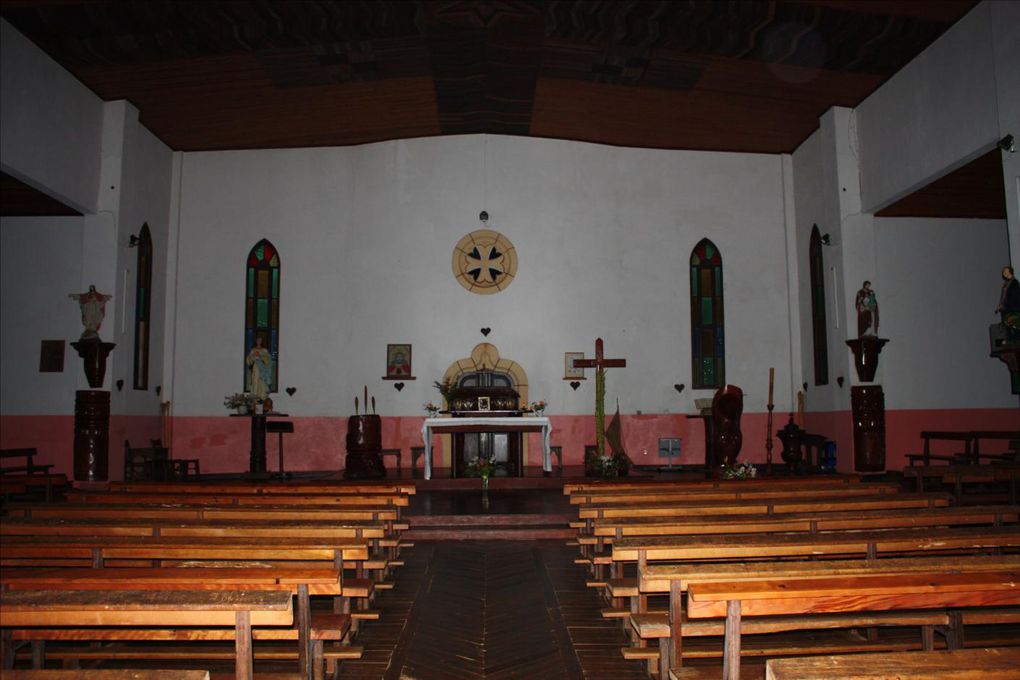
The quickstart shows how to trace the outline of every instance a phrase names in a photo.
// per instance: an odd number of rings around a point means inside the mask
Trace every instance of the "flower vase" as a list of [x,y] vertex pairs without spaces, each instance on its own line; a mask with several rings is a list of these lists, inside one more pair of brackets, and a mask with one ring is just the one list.
[[488,492],[489,485],[489,475],[481,475],[481,485],[483,494]]

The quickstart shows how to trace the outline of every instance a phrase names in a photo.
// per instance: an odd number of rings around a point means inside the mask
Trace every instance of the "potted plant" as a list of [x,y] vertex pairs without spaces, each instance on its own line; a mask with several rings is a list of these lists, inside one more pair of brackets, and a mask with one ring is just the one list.
[[235,409],[238,414],[245,415],[255,412],[257,401],[255,395],[246,392],[244,393],[236,393],[226,396],[224,400],[224,406],[228,408]]

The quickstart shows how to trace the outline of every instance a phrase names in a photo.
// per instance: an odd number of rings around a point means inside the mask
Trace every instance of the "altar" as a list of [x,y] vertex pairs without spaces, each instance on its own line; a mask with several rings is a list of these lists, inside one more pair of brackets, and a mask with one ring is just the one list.
[[432,434],[478,433],[495,431],[523,433],[541,432],[543,444],[543,470],[548,473],[552,471],[550,442],[551,424],[549,417],[525,416],[472,416],[452,418],[426,418],[421,429],[424,445],[424,479],[431,479],[432,463]]

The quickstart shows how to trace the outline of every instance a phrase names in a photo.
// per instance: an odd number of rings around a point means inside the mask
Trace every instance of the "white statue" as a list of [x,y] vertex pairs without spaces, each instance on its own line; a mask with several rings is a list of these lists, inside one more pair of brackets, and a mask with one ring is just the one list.
[[105,316],[105,303],[114,296],[98,293],[94,285],[90,285],[87,293],[69,294],[68,297],[76,300],[80,306],[83,324],[85,328],[79,340],[100,340],[98,331]]

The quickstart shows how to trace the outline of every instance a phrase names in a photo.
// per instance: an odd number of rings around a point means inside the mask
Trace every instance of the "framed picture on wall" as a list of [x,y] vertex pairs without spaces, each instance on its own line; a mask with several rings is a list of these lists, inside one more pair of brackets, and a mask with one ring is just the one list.
[[579,360],[584,358],[584,352],[565,352],[564,357],[565,368],[564,375],[564,380],[585,380],[584,368],[575,367],[574,364],[575,359]]
[[386,379],[396,380],[413,379],[412,366],[412,348],[411,344],[388,344],[386,356]]
[[491,398],[488,396],[479,396],[477,400],[477,411],[491,411]]

